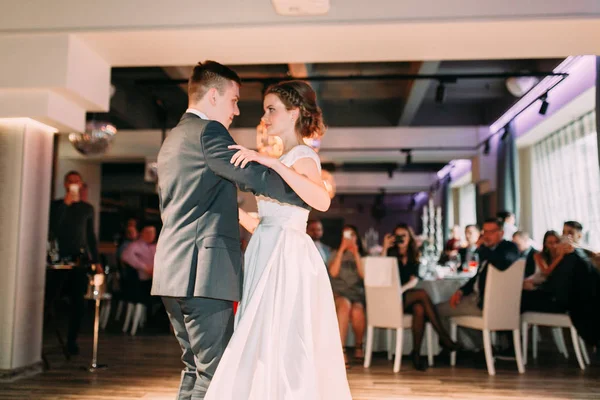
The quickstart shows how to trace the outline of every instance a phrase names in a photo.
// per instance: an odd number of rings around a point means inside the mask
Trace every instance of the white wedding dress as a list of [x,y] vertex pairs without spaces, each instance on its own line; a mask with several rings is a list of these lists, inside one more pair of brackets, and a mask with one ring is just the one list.
[[[260,222],[249,243],[245,256],[243,295],[237,311],[234,332],[208,390],[205,400],[351,400],[332,291],[326,267],[313,241],[305,232],[309,211],[299,207],[279,203],[269,198],[258,197],[258,207]],[[281,157],[281,162],[290,167],[300,158],[312,158],[321,169],[318,155],[309,146],[299,145]]]

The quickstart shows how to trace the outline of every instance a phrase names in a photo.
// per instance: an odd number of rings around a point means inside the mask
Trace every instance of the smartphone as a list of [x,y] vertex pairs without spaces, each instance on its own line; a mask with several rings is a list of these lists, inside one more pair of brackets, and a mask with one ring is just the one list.
[[70,185],[69,186],[69,192],[74,195],[78,195],[79,193],[79,189],[80,189],[78,184],[72,184]]
[[347,230],[343,231],[343,238],[346,239],[352,239],[353,236],[351,231]]
[[572,236],[570,235],[563,235],[562,237],[561,235],[560,243],[568,244],[572,244],[573,240]]

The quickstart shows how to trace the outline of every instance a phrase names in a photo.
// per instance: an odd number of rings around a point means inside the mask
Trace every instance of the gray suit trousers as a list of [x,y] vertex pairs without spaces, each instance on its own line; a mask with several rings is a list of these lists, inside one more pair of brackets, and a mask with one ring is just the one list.
[[197,400],[204,399],[206,392],[233,332],[234,320],[233,305],[231,301],[199,297],[186,298],[168,297],[161,297],[167,311],[177,339],[182,349],[182,360],[185,366],[182,372],[177,400]]
[[[449,318],[456,316],[482,316],[482,311],[478,306],[478,296],[474,293],[464,296],[459,304],[454,308],[450,307],[450,302],[448,301],[437,305],[437,310],[446,329],[449,331]],[[482,332],[463,327],[458,330],[458,338],[465,348],[475,350],[483,348]]]

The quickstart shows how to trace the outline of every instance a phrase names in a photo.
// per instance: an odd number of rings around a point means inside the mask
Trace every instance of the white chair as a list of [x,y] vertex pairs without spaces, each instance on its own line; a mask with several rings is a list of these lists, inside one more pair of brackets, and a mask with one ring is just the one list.
[[[412,326],[412,315],[404,314],[397,259],[393,257],[364,257],[363,261],[365,270],[365,284],[367,315],[367,334],[364,364],[364,368],[369,368],[371,363],[373,344],[374,328],[387,328],[396,330],[395,357],[393,370],[395,374],[400,370],[402,354],[403,330]],[[431,328],[426,326],[428,361],[431,366],[433,362]],[[391,337],[391,331],[388,331],[388,340]],[[388,350],[388,355],[391,359],[391,352]],[[391,340],[388,341],[388,346],[391,346]]]
[[[523,359],[525,364],[527,364],[528,341],[528,328],[530,324],[535,328],[538,326],[547,326],[555,328],[553,332],[559,351],[568,359],[568,354],[562,333],[562,328],[569,328],[570,330],[575,354],[581,370],[585,370],[585,363],[589,364],[589,357],[583,341],[579,336],[568,314],[532,312],[526,312],[521,315],[521,319],[523,334]],[[536,329],[533,329],[533,359],[537,358],[537,339],[538,334]]]
[[[483,310],[482,316],[459,316],[451,318],[451,336],[454,341],[457,337],[457,326],[461,326],[482,331],[483,335],[486,362],[489,375],[495,375],[495,370],[491,339],[491,331],[513,330],[513,338],[517,365],[519,373],[524,373],[525,369],[522,359],[520,329],[520,306],[523,275],[525,266],[525,260],[518,260],[505,271],[501,271],[489,264],[486,280]],[[454,366],[456,362],[456,352],[451,352],[451,365]]]
[[127,310],[124,325],[122,330],[125,334],[129,329],[130,321],[131,323],[131,336],[135,336],[139,327],[143,328],[145,324],[146,320],[146,306],[142,303],[133,303],[131,302],[127,304]]

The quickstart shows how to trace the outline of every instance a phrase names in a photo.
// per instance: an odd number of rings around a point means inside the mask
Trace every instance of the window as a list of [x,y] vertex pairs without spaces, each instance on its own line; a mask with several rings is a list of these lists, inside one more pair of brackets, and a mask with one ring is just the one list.
[[584,228],[584,244],[595,250],[600,250],[600,171],[598,159],[598,147],[595,123],[595,112],[590,112],[550,135],[533,146],[533,179],[532,188],[534,237],[540,240],[547,229],[562,231],[563,221],[574,220],[581,222]]
[[475,184],[470,183],[460,187],[459,190],[459,225],[464,228],[468,225],[477,223],[476,212],[476,197]]

